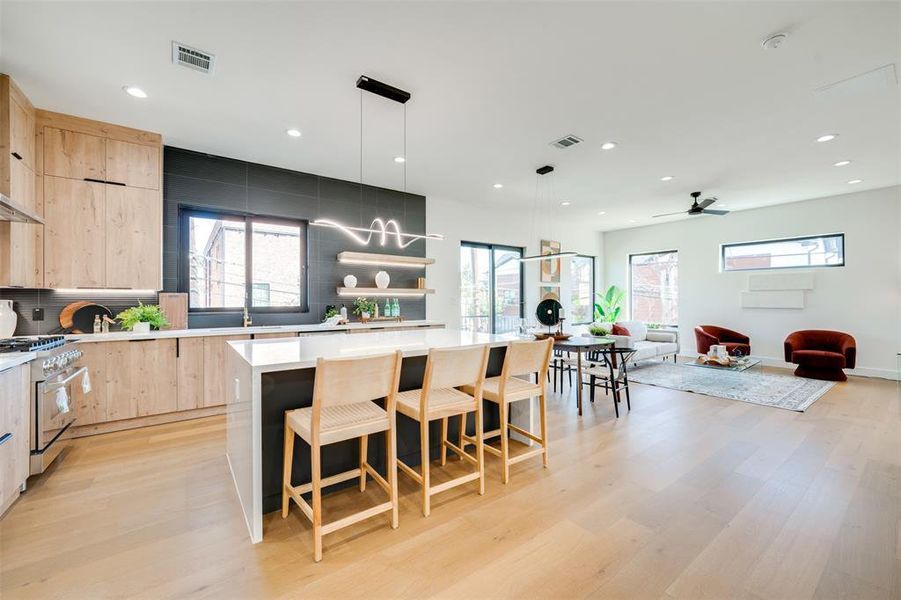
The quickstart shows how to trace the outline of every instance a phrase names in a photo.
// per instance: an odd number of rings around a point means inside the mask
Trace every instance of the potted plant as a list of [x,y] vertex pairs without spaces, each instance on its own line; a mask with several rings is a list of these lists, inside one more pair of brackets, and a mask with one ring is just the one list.
[[604,294],[597,293],[598,300],[594,305],[594,313],[596,321],[612,324],[616,322],[621,311],[625,292],[616,286],[611,285]]
[[161,329],[169,324],[164,314],[159,305],[144,305],[140,301],[138,306],[129,308],[117,314],[116,318],[121,324],[121,328],[137,333],[148,333],[152,327],[154,329]]
[[588,329],[589,333],[593,336],[600,337],[605,337],[611,334],[611,329],[610,325],[605,323],[594,322],[589,325]]
[[354,300],[354,308],[353,313],[360,317],[362,319],[369,319],[375,312],[376,303],[364,297],[359,297]]

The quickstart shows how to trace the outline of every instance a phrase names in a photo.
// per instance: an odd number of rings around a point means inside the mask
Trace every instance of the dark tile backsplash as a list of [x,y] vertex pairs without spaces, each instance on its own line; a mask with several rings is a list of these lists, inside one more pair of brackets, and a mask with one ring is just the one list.
[[[178,291],[179,247],[178,214],[181,207],[205,208],[253,213],[259,215],[303,219],[329,218],[353,226],[368,226],[374,217],[395,218],[404,231],[419,233],[425,230],[425,197],[386,189],[364,186],[351,182],[245,162],[166,146],[164,155],[163,291]],[[401,250],[392,245],[362,247],[338,230],[309,227],[309,313],[253,313],[254,325],[319,323],[327,304],[352,306],[353,298],[339,298],[336,291],[346,274],[355,274],[361,287],[372,285],[379,267],[339,265],[335,256],[343,249],[425,257],[425,242],[420,240]],[[60,330],[58,314],[66,304],[79,300],[91,300],[108,307],[115,313],[139,302],[156,303],[156,296],[129,296],[123,293],[94,295],[46,290],[0,289],[0,298],[12,299],[19,318],[16,335],[55,333]],[[241,326],[241,313],[190,313],[189,327]],[[391,287],[415,287],[417,277],[424,275],[422,270],[385,268],[391,278]],[[402,314],[409,319],[425,319],[425,299],[400,298]],[[32,321],[32,308],[44,308],[44,321]]]

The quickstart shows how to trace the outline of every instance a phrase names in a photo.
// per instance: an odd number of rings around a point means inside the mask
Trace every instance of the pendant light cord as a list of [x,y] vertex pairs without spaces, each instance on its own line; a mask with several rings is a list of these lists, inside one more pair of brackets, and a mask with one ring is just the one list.
[[359,156],[359,170],[360,192],[360,199],[361,205],[363,200],[363,90],[360,88],[360,127],[359,129],[360,133]]

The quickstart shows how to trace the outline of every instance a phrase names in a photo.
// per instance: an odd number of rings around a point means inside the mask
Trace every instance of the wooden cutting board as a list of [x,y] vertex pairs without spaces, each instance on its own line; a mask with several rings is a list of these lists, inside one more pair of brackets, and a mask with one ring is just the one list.
[[165,329],[188,329],[188,293],[159,293],[158,302],[169,323]]

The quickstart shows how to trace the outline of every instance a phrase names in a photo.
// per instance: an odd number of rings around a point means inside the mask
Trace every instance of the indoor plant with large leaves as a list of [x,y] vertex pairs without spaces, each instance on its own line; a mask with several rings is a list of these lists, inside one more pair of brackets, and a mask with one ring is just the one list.
[[621,312],[624,298],[624,291],[612,284],[603,294],[596,293],[598,300],[594,305],[594,311],[595,321],[612,324],[616,322]]

